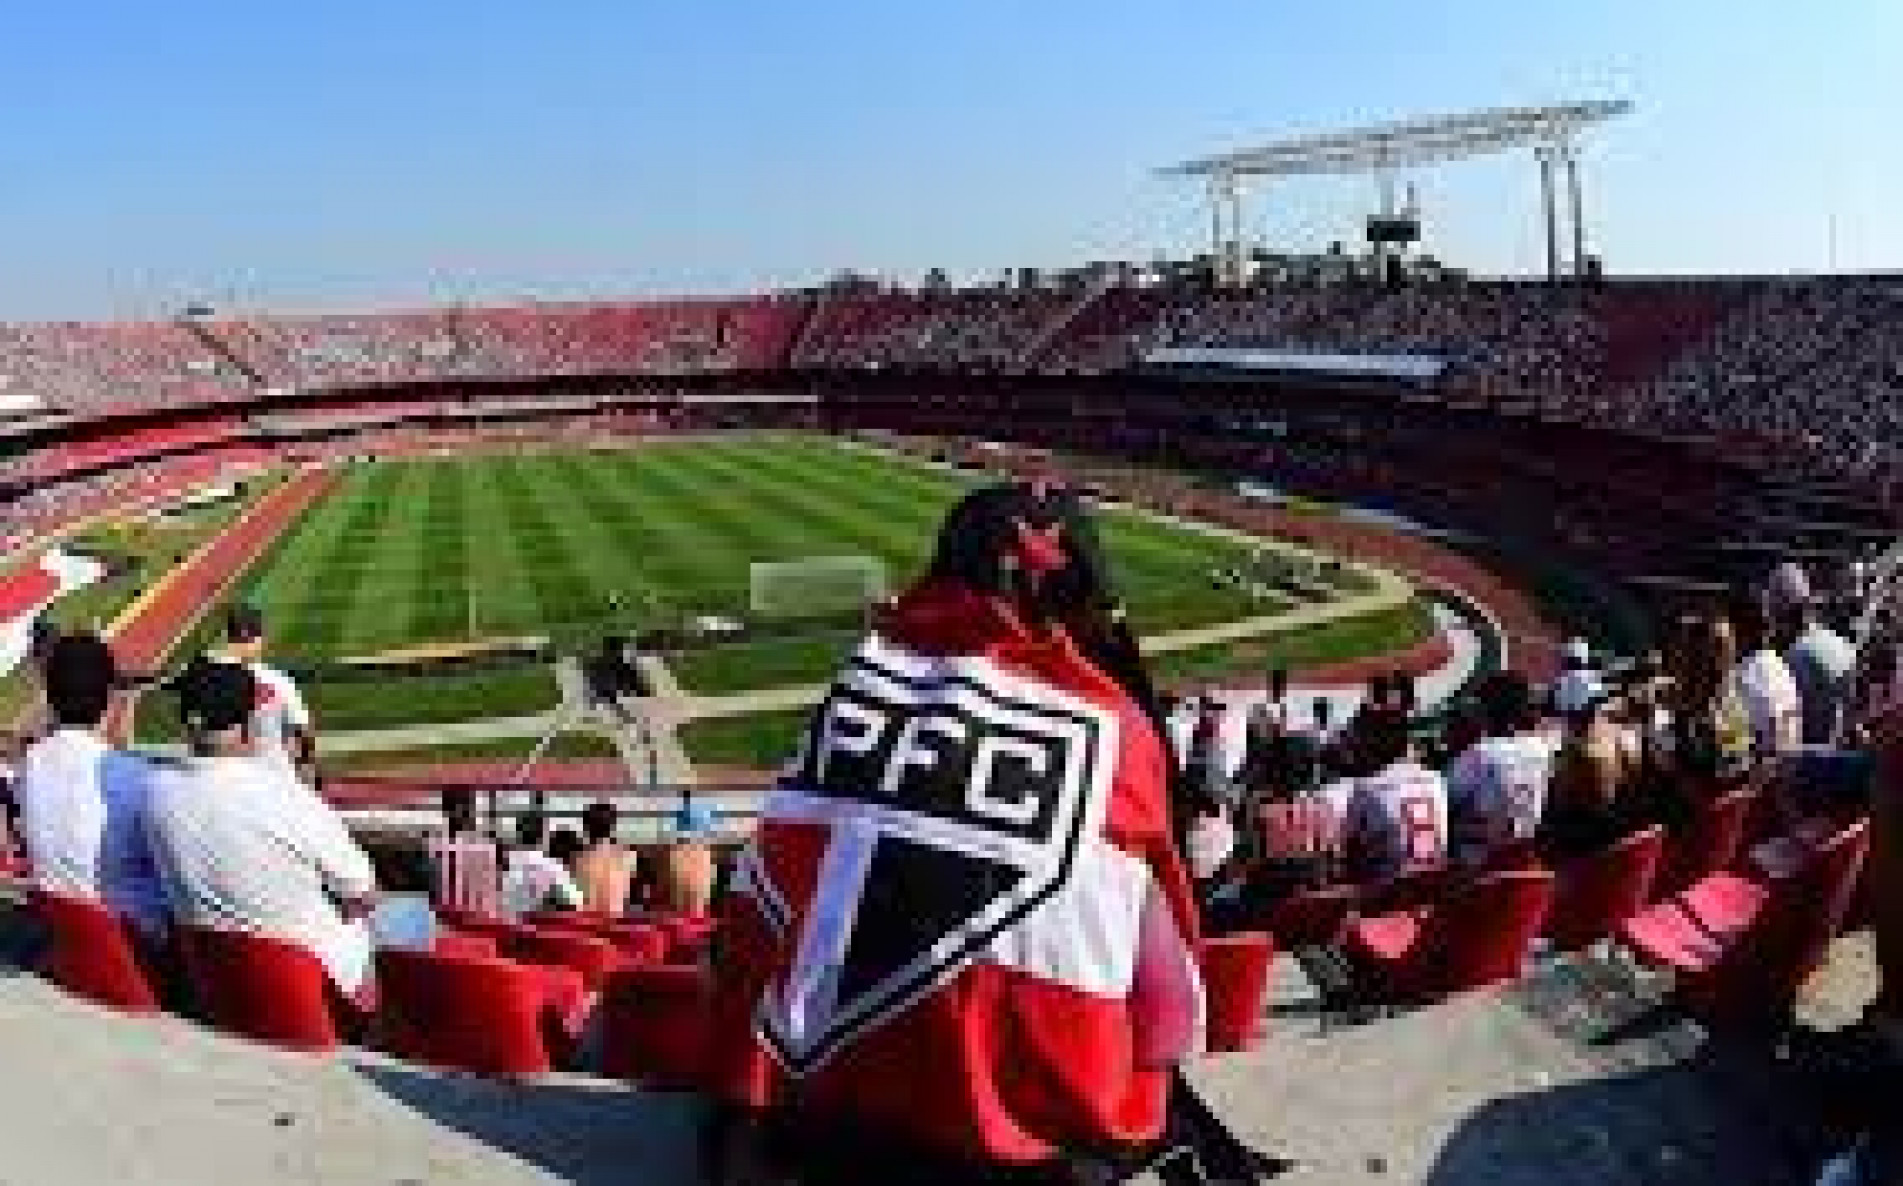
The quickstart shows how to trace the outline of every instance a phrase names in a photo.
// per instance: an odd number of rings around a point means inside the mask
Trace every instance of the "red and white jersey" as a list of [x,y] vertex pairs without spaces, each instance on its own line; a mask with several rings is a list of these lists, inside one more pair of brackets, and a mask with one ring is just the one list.
[[1496,846],[1533,840],[1542,814],[1556,746],[1548,737],[1532,732],[1509,736],[1483,738],[1458,755],[1447,773],[1447,788],[1453,831],[1453,848],[1462,859],[1480,858]]
[[1193,900],[1170,838],[1166,797],[1168,759],[1154,729],[1117,686],[1088,664],[1063,635],[1031,633],[981,597],[943,586],[909,593],[849,662],[816,712],[799,754],[766,804],[726,905],[714,1024],[716,1080],[727,1096],[759,1106],[793,1083],[803,1106],[844,1113],[953,1154],[1006,1163],[1040,1161],[1058,1150],[1156,1138],[1161,1130],[1168,1067],[1200,1047],[1203,1016]]
[[1383,880],[1413,868],[1434,866],[1445,862],[1448,842],[1448,805],[1446,784],[1438,773],[1410,759],[1390,765],[1374,775],[1357,780],[1349,805],[1344,841],[1359,874]]

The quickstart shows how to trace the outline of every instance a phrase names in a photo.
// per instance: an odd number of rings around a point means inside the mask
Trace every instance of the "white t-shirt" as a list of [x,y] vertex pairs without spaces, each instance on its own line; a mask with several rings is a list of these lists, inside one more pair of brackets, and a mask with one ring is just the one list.
[[300,787],[277,764],[255,757],[200,757],[156,772],[148,816],[156,858],[178,921],[192,925],[256,933],[299,944],[316,954],[341,992],[353,995],[370,975],[371,936],[362,920],[345,920],[334,900],[367,896],[377,888],[371,863],[332,808]]
[[1363,871],[1377,878],[1392,877],[1412,867],[1437,865],[1445,860],[1448,834],[1447,789],[1440,774],[1410,759],[1389,766],[1376,774],[1357,780],[1349,805],[1344,836],[1348,849],[1366,862]]
[[1754,750],[1760,757],[1790,752],[1800,744],[1802,732],[1801,706],[1796,683],[1785,660],[1774,651],[1767,648],[1750,653],[1740,661],[1735,676],[1738,692],[1751,724]]
[[90,729],[62,728],[30,746],[20,762],[14,791],[21,817],[20,839],[32,866],[35,884],[46,891],[99,901],[149,934],[164,931],[167,915],[166,898],[146,832],[146,816],[152,768],[140,758],[113,750]]
[[1233,853],[1236,843],[1235,829],[1226,812],[1219,811],[1212,815],[1199,815],[1190,825],[1186,839],[1186,858],[1192,877],[1200,882],[1216,874]]
[[1447,772],[1447,792],[1454,831],[1454,848],[1463,859],[1483,857],[1494,846],[1534,838],[1543,809],[1555,751],[1551,738],[1532,733],[1480,739],[1458,756]]
[[566,866],[543,852],[532,849],[513,849],[507,855],[508,867],[501,880],[499,905],[506,916],[513,917],[548,908],[579,909],[583,904],[583,896]]
[[294,772],[296,767],[291,744],[293,732],[310,728],[311,717],[298,685],[287,673],[261,662],[214,656],[214,661],[239,663],[249,671],[255,681],[257,701],[252,717],[251,728],[258,755]]

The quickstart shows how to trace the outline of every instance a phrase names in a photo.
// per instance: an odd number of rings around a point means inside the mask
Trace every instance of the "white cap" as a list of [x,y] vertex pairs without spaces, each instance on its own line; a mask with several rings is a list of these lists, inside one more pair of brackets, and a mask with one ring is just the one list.
[[1589,711],[1606,699],[1607,689],[1602,679],[1596,674],[1589,671],[1575,670],[1564,673],[1555,684],[1553,690],[1553,701],[1556,711],[1566,715],[1576,715]]
[[1810,602],[1812,595],[1809,579],[1804,569],[1797,562],[1785,561],[1774,568],[1767,581],[1766,594],[1769,607],[1774,609],[1801,606]]

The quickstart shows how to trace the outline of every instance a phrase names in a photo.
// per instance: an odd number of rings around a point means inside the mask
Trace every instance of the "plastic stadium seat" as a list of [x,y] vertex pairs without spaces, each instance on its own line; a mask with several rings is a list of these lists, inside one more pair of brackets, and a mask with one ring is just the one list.
[[612,1077],[662,1087],[694,1088],[702,1083],[706,1065],[711,982],[698,966],[658,965],[619,970],[609,977],[600,1005],[603,1073]]
[[506,944],[505,953],[511,958],[528,963],[567,968],[579,974],[590,992],[599,991],[610,973],[622,966],[625,960],[619,948],[610,940],[587,934],[529,928],[522,931]]
[[637,924],[611,924],[601,927],[596,933],[616,944],[623,956],[625,964],[635,966],[666,963],[672,945],[665,931],[655,925]]
[[31,900],[35,913],[47,929],[51,945],[40,961],[40,973],[67,992],[124,1013],[144,1015],[159,1012],[160,1003],[138,959],[133,941],[122,920],[104,905],[92,900],[35,890]]
[[1545,870],[1516,870],[1491,873],[1450,884],[1439,903],[1419,910],[1361,919],[1349,927],[1345,952],[1365,983],[1386,1001],[1416,1001],[1432,999],[1517,978],[1554,895],[1554,876]]
[[1673,896],[1706,877],[1727,868],[1736,858],[1742,845],[1746,823],[1757,795],[1749,788],[1740,788],[1699,804],[1693,821],[1683,836],[1672,836],[1655,888],[1655,899]]
[[484,935],[466,933],[442,928],[436,935],[432,949],[436,954],[475,957],[495,957],[498,953],[498,946],[494,938]]
[[[1801,868],[1747,896],[1741,878],[1701,887],[1674,901],[1654,907],[1622,927],[1621,936],[1639,958],[1676,970],[1678,999],[1690,1013],[1712,1027],[1772,1027],[1785,1019],[1804,980],[1815,970],[1846,915],[1869,846],[1868,822],[1858,821],[1811,849]],[[1704,927],[1694,910],[1748,910],[1747,916],[1722,919],[1737,928],[1722,935]]]
[[1261,1038],[1275,944],[1268,934],[1253,931],[1214,938],[1202,942],[1200,958],[1208,1000],[1208,1050],[1213,1053],[1239,1052],[1255,1045]]
[[1644,910],[1664,851],[1663,829],[1651,827],[1633,833],[1594,854],[1572,861],[1557,872],[1555,895],[1543,929],[1546,936],[1558,951],[1579,951],[1615,934],[1622,923]]
[[1339,941],[1343,931],[1360,902],[1356,887],[1343,885],[1298,891],[1274,905],[1265,921],[1265,927],[1280,945],[1287,949],[1333,945]]
[[386,949],[377,953],[380,1003],[379,1022],[381,1042],[395,1055],[440,1067],[493,1075],[533,1075],[551,1071],[571,1046],[575,1028],[574,1000],[583,994],[579,976],[566,970],[516,964],[499,958]]
[[230,1033],[282,1048],[310,1052],[329,1052],[341,1044],[337,1017],[333,1010],[334,992],[322,963],[311,953],[297,944],[261,935],[204,928],[185,928],[181,934],[186,963],[200,1006],[211,1025]]

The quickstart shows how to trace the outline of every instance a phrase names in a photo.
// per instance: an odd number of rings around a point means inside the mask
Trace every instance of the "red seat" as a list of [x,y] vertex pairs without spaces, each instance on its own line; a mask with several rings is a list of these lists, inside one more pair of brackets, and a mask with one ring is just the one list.
[[608,1076],[655,1086],[693,1088],[703,1083],[706,1064],[711,985],[701,968],[684,965],[657,965],[622,969],[610,975],[601,1001],[602,1069]]
[[1654,887],[1655,900],[1676,895],[1704,878],[1727,868],[1736,858],[1742,845],[1747,820],[1757,794],[1748,787],[1734,790],[1699,804],[1692,823],[1681,836],[1673,836],[1668,844],[1663,866]]
[[1686,914],[1702,931],[1722,939],[1740,933],[1750,925],[1768,902],[1771,893],[1764,885],[1734,874],[1717,872],[1688,888],[1671,903]]
[[[1676,970],[1679,1000],[1689,1012],[1713,1027],[1751,1028],[1774,1025],[1787,1015],[1803,982],[1816,968],[1846,915],[1868,847],[1868,824],[1859,820],[1812,849],[1798,872],[1758,888],[1735,878],[1703,883],[1685,896],[1647,911],[1622,927],[1621,936],[1638,957]],[[1703,925],[1699,912],[1742,910],[1742,916],[1720,918],[1733,929],[1720,933]]]
[[311,1052],[328,1052],[341,1045],[337,1016],[333,1010],[334,992],[322,963],[309,951],[294,943],[251,933],[187,927],[182,933],[184,956],[200,1007],[211,1024],[226,1032],[283,1048]]
[[1346,953],[1366,984],[1384,999],[1416,1001],[1436,998],[1517,978],[1554,894],[1554,876],[1546,870],[1508,870],[1450,882],[1441,901],[1417,911],[1360,919],[1348,929]]
[[124,1013],[144,1015],[159,1012],[160,1003],[140,963],[125,923],[101,902],[36,890],[32,897],[34,911],[47,928],[51,945],[40,961],[40,973],[67,992]]
[[1662,829],[1654,827],[1635,832],[1594,854],[1575,860],[1557,872],[1554,900],[1542,930],[1558,951],[1578,951],[1613,935],[1624,921],[1643,911],[1665,849]]
[[1269,934],[1256,932],[1235,934],[1204,940],[1201,950],[1201,964],[1208,1000],[1208,1050],[1213,1053],[1239,1052],[1260,1041],[1275,946]]
[[498,953],[498,945],[491,936],[466,933],[443,928],[436,935],[432,949],[436,954],[481,957],[495,957]]
[[613,942],[620,950],[626,964],[639,966],[666,962],[671,945],[667,934],[658,927],[646,924],[611,924],[601,928],[597,933]]
[[566,970],[516,964],[499,958],[389,949],[377,952],[380,1005],[380,1041],[395,1055],[444,1068],[496,1075],[530,1075],[548,1072],[572,1046],[572,999],[583,994],[579,975]]
[[524,928],[506,944],[506,954],[512,958],[529,963],[568,968],[580,975],[589,991],[599,991],[610,973],[623,965],[625,958],[613,942],[592,935],[565,931]]
[[1350,916],[1354,913],[1360,898],[1353,886],[1333,886],[1299,891],[1275,904],[1265,921],[1265,927],[1283,947],[1288,949],[1332,945],[1338,942]]

